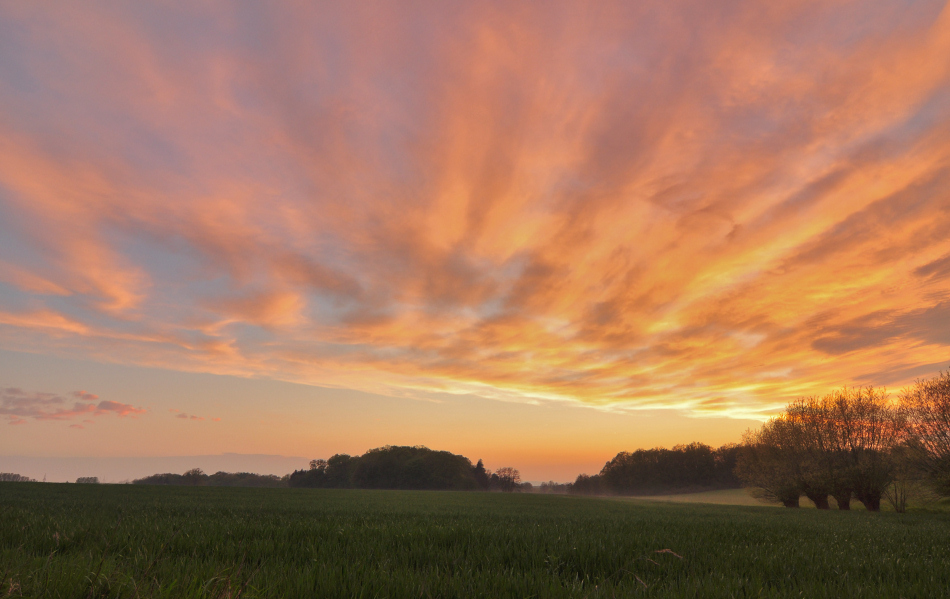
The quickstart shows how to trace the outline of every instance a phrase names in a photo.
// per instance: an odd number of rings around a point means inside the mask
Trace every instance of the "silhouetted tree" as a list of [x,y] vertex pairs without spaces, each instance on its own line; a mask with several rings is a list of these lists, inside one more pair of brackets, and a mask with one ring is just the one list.
[[199,468],[195,468],[181,475],[169,473],[157,474],[133,480],[133,484],[184,486],[216,486],[239,487],[288,487],[288,477],[279,477],[275,475],[263,475],[243,472],[235,473],[229,473],[221,471],[209,476]]
[[834,419],[850,462],[854,495],[870,511],[879,511],[881,500],[887,487],[893,482],[894,464],[890,456],[891,451],[900,444],[905,427],[905,419],[901,410],[888,402],[886,391],[870,387],[846,389],[833,393]]
[[789,440],[793,429],[784,419],[777,418],[769,421],[758,431],[746,431],[743,437],[743,444],[737,459],[736,473],[745,484],[757,490],[757,495],[766,500],[781,502],[786,507],[799,508],[802,491],[800,472],[794,447],[795,440]]
[[904,421],[902,410],[890,403],[884,389],[866,388],[845,388],[821,398],[804,398],[790,403],[782,415],[767,422],[759,431],[746,433],[736,472],[747,485],[761,489],[764,496],[782,501],[787,506],[796,506],[800,495],[805,494],[820,508],[827,508],[829,494],[835,497],[840,509],[848,509],[852,494],[871,511],[878,511],[885,491],[894,480],[895,464],[891,454],[903,441]]
[[734,472],[738,449],[735,444],[725,445],[715,450],[701,442],[676,446],[672,449],[661,448],[639,449],[633,452],[621,452],[605,464],[600,473],[604,488],[613,494],[644,495],[662,493],[686,492],[739,487],[740,483]]
[[485,468],[482,460],[480,458],[477,463],[473,468],[473,475],[479,488],[483,490],[488,490],[490,487],[490,478],[489,474]]
[[77,484],[99,484],[98,477],[79,477],[76,481]]
[[351,481],[352,472],[355,465],[354,458],[347,454],[336,454],[327,460],[326,478],[327,486],[335,488],[346,488],[352,486]]
[[354,486],[361,488],[412,489],[474,490],[477,486],[472,469],[472,464],[467,458],[444,451],[435,451],[422,446],[388,446],[368,451],[356,459],[352,477]]
[[36,480],[31,478],[14,473],[0,473],[0,482],[37,482]]
[[156,474],[133,480],[132,484],[155,485],[181,485],[185,484],[182,475],[173,473],[163,473],[161,474]]
[[207,481],[208,476],[199,468],[194,468],[187,471],[182,475],[182,481],[184,485],[197,486],[202,484]]
[[312,460],[310,469],[296,471],[289,476],[289,484],[293,487],[412,489],[473,490],[480,488],[476,478],[476,469],[466,457],[443,451],[435,451],[422,446],[386,446],[370,450],[361,456],[354,457],[344,454],[337,454],[327,460]]
[[570,492],[571,484],[569,483],[559,483],[552,481],[548,481],[540,483],[539,492],[546,494],[565,494]]
[[205,482],[209,486],[244,487],[267,488],[275,488],[288,486],[287,481],[282,478],[275,475],[263,475],[245,472],[231,473],[221,471],[209,476]]
[[789,404],[784,417],[789,424],[797,428],[800,442],[798,454],[800,481],[804,494],[820,508],[829,508],[828,495],[834,496],[840,510],[849,510],[853,489],[853,470],[844,439],[836,423],[834,394],[822,398],[814,397],[803,398]]
[[913,439],[909,439],[902,444],[892,449],[889,456],[892,467],[892,483],[884,490],[884,497],[897,513],[905,513],[911,499],[918,501],[936,499],[931,490],[927,488],[926,481],[927,476],[920,461],[920,448]]
[[600,475],[593,475],[579,474],[574,483],[570,484],[568,492],[575,495],[604,495],[605,491],[602,479]]
[[913,441],[912,456],[937,493],[944,496],[950,496],[950,370],[930,380],[919,380],[910,388],[903,391],[900,397],[901,404],[908,419],[908,432]]
[[512,492],[516,490],[521,481],[519,472],[517,469],[510,467],[503,467],[496,470],[492,478],[496,481],[499,489],[504,492]]

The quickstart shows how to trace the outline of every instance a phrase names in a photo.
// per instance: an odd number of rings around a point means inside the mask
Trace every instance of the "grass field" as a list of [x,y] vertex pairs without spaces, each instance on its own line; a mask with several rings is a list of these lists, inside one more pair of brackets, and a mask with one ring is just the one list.
[[[783,507],[778,503],[774,504],[764,503],[753,497],[745,489],[726,489],[721,490],[692,493],[647,496],[626,498],[622,497],[614,498],[623,501],[640,501],[638,500],[683,503],[704,503],[709,504],[766,507]],[[802,507],[807,507],[811,505],[809,501],[802,501]]]
[[150,487],[121,485],[0,483],[0,597],[625,597],[940,597],[950,588],[950,514],[885,514],[613,500],[540,495],[281,489]]
[[[699,503],[721,505],[752,506],[777,508],[784,509],[780,503],[764,502],[754,497],[745,489],[725,489],[720,490],[690,493],[628,497],[612,497],[613,500],[633,502],[644,501],[683,503]],[[946,499],[936,501],[914,498],[909,501],[908,509],[912,511],[950,512],[950,500]],[[802,497],[800,503],[800,509],[816,509],[815,505],[807,498]],[[852,511],[865,511],[864,506],[858,500],[853,500],[850,507]],[[881,509],[885,512],[893,511],[893,507],[886,501],[882,501]],[[837,504],[833,497],[828,497],[830,509],[837,510]]]

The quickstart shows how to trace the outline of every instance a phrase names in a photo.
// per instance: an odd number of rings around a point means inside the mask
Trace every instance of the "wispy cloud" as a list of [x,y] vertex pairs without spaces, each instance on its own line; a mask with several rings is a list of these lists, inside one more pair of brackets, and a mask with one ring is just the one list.
[[[169,412],[173,414],[175,418],[179,419],[195,421],[202,421],[206,420],[206,418],[202,416],[199,416],[182,412],[176,409],[169,409]],[[221,421],[221,417],[215,417],[207,419],[216,422]]]
[[649,7],[623,2],[530,6],[484,3],[434,6],[422,11],[402,6],[281,8],[262,18],[253,7],[213,3],[186,15],[153,8],[42,11],[28,5],[5,6],[0,41],[0,233],[0,344],[38,351],[82,351],[95,358],[405,394],[435,390],[528,401],[555,399],[618,407],[671,407],[699,414],[756,415],[791,398],[846,383],[897,383],[924,366],[947,366],[950,341],[942,331],[950,303],[950,11],[940,2],[805,3],[703,2],[689,0]]
[[84,428],[81,424],[93,424],[89,417],[113,414],[119,417],[134,416],[144,413],[148,410],[128,404],[107,400],[100,400],[97,395],[83,391],[76,391],[65,397],[53,393],[39,392],[30,392],[17,388],[0,389],[0,417],[5,417],[10,425],[27,424],[27,419],[40,420],[72,421],[82,419],[81,423],[71,424],[70,428]]

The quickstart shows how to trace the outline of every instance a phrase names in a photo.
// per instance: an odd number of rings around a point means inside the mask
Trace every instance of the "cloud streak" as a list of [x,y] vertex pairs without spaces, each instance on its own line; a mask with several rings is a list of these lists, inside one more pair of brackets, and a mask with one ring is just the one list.
[[0,99],[0,344],[44,352],[86,352],[99,359],[404,394],[444,390],[520,401],[567,400],[610,408],[667,407],[703,414],[745,416],[766,413],[790,398],[846,383],[899,384],[922,366],[945,367],[950,341],[940,327],[950,301],[950,110],[950,10],[938,2],[776,3],[686,1],[652,7],[620,2],[535,8],[489,3],[421,8],[284,7],[261,16],[253,8],[214,3],[185,16],[158,8],[99,11],[88,7],[45,14],[27,5],[2,8]]
[[[203,421],[207,419],[203,416],[199,416],[182,412],[176,409],[169,409],[169,412],[173,414],[175,418],[179,419],[195,421]],[[222,419],[219,417],[214,417],[209,419],[213,422],[217,422]]]
[[85,428],[81,425],[95,422],[87,418],[113,414],[119,417],[136,416],[144,413],[148,410],[128,404],[107,400],[100,400],[97,395],[83,391],[73,392],[68,398],[56,394],[44,392],[30,392],[17,388],[0,389],[0,417],[5,417],[11,425],[27,424],[28,419],[40,421],[71,421],[82,419],[82,423],[71,424],[70,428]]

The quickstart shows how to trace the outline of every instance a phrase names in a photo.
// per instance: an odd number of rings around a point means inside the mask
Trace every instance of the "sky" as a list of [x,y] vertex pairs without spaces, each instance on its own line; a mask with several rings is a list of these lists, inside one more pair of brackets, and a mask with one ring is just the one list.
[[794,399],[849,385],[881,385],[893,391],[950,366],[950,6],[937,1],[783,2],[673,0],[658,2],[201,3],[65,4],[8,3],[0,6],[0,469],[46,470],[118,480],[138,475],[118,463],[137,457],[144,468],[224,459],[275,468],[389,444],[421,444],[485,460],[487,467],[516,466],[526,480],[571,480],[580,472],[594,473],[618,451],[699,441],[715,445],[733,441]]

